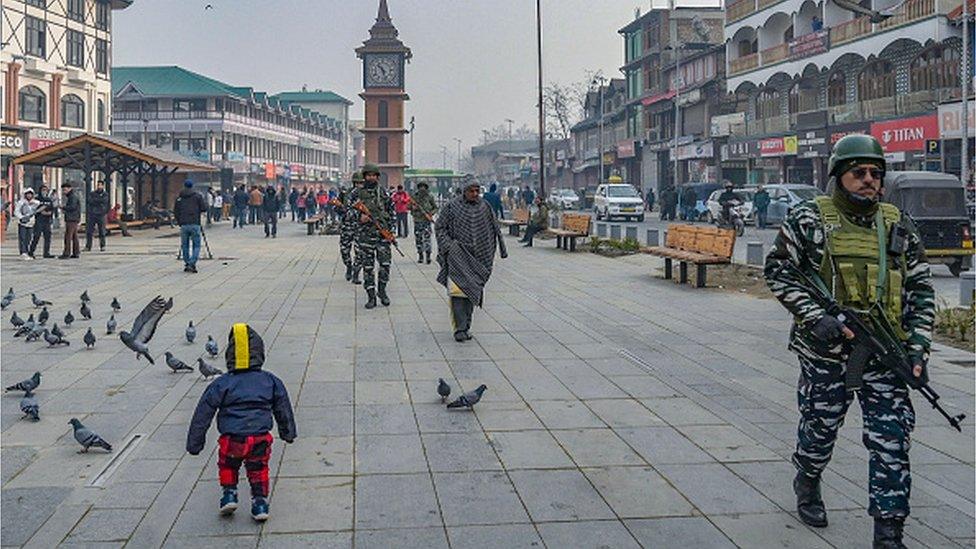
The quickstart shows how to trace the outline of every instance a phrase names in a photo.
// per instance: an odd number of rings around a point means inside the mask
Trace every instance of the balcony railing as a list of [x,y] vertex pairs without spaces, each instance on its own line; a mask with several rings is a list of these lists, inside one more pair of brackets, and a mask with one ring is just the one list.
[[736,59],[732,59],[729,63],[729,73],[733,75],[751,70],[757,68],[759,65],[759,54],[755,53],[743,56]]
[[779,2],[783,0],[758,0],[758,4],[757,11],[760,11]]
[[877,31],[887,30],[918,20],[923,19],[935,13],[936,4],[936,0],[907,0],[901,8],[898,14],[889,18],[878,24]]
[[789,54],[789,43],[784,43],[763,50],[761,53],[761,64],[764,66],[780,62],[788,58]]
[[756,0],[739,0],[726,6],[726,24],[728,24],[742,19],[755,12],[756,10]]
[[866,35],[870,34],[872,30],[872,25],[869,17],[864,16],[833,26],[830,30],[830,43],[832,48],[842,44],[849,42]]
[[861,116],[867,119],[872,119],[888,117],[898,114],[896,99],[893,95],[892,97],[888,97],[870,100],[865,100],[860,102],[861,110]]

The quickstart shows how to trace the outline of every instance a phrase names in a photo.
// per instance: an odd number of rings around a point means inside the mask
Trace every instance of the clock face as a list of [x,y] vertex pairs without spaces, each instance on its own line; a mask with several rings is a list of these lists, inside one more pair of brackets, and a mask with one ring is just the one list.
[[401,87],[401,58],[397,55],[372,55],[367,58],[365,68],[365,83],[366,87]]

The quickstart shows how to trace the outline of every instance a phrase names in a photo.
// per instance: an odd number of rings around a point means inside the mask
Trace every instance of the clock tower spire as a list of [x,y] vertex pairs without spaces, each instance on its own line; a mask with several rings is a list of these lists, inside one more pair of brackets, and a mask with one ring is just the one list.
[[411,59],[411,52],[398,37],[398,32],[390,16],[387,0],[380,0],[376,19],[369,31],[369,37],[354,51],[363,63],[363,92],[359,94],[365,103],[365,124],[361,130],[365,137],[366,162],[377,164],[380,169],[382,181],[391,186],[402,184],[404,167],[404,137],[408,130],[404,126],[404,106],[409,97],[405,91],[404,73],[406,64]]

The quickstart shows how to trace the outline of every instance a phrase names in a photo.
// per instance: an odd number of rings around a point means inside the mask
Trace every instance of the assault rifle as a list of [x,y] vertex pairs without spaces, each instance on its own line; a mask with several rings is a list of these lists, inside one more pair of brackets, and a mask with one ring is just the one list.
[[872,358],[876,358],[880,364],[892,372],[910,387],[918,391],[956,430],[961,432],[960,422],[965,418],[965,413],[952,416],[938,403],[940,397],[929,384],[927,369],[923,364],[923,372],[918,378],[913,374],[914,365],[896,334],[880,309],[867,316],[870,326],[854,310],[841,307],[832,297],[818,274],[809,275],[789,260],[785,260],[774,272],[771,278],[775,278],[787,267],[806,284],[805,288],[825,311],[843,323],[855,336],[846,343],[850,346],[845,383],[846,387],[860,387],[860,379],[865,367]]
[[433,215],[427,211],[419,204],[414,200],[412,196],[409,199],[409,204],[414,205],[429,222],[433,223],[434,219]]
[[366,205],[361,201],[357,201],[352,207],[357,210],[371,222],[380,235],[382,239],[391,244],[402,257],[406,257],[405,256],[398,246],[396,238],[392,232],[384,228],[374,219]]

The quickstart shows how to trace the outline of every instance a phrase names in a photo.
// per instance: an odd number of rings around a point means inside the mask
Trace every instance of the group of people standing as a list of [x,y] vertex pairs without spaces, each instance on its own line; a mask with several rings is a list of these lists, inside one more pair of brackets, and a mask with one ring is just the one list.
[[[33,260],[39,243],[43,240],[42,258],[55,258],[51,251],[52,228],[55,217],[59,212],[64,222],[64,247],[59,259],[75,259],[80,257],[80,244],[78,232],[82,217],[81,201],[71,182],[66,182],[61,185],[61,197],[55,197],[46,184],[41,184],[38,192],[31,188],[24,189],[21,197],[14,206],[14,217],[17,221],[19,254],[23,260]],[[97,232],[101,251],[105,251],[106,216],[109,212],[109,199],[103,183],[99,180],[94,191],[90,192],[87,198],[86,219],[86,242],[85,251],[91,251],[94,236]]]

